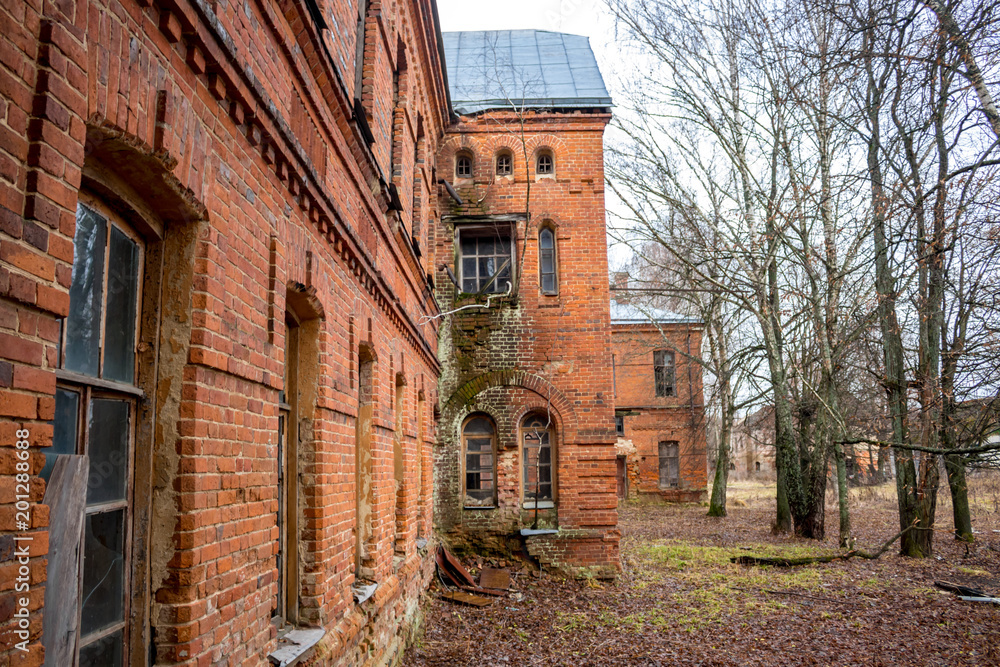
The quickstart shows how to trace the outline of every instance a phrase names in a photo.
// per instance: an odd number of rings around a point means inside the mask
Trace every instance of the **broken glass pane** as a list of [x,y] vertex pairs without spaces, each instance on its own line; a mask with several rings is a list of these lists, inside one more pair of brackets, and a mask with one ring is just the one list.
[[122,667],[123,641],[123,630],[119,629],[115,632],[81,648],[80,652],[79,667]]
[[476,272],[477,262],[475,258],[463,258],[462,265],[462,274],[464,279],[473,279],[477,276]]
[[105,219],[88,207],[80,205],[77,210],[77,222],[74,240],[74,259],[70,292],[70,310],[66,325],[66,346],[65,369],[96,377],[99,369],[101,317],[107,224]]
[[113,225],[111,229],[108,276],[107,313],[105,328],[105,354],[103,372],[105,378],[130,383],[134,382],[135,356],[135,337],[139,260],[139,246]]
[[124,604],[124,569],[123,565],[124,547],[124,509],[88,515],[86,521],[84,552],[81,630],[83,636],[107,627],[123,620]]
[[476,255],[477,239],[474,237],[462,236],[461,241],[461,251],[463,256]]
[[91,412],[89,424],[89,440],[88,453],[90,457],[90,467],[88,479],[87,504],[91,505],[125,499],[128,465],[129,403],[123,400],[107,399],[94,399],[91,403]]
[[78,416],[80,396],[78,392],[57,387],[56,394],[55,413],[53,423],[54,430],[52,446],[45,450],[46,463],[41,473],[42,478],[48,481],[58,455],[69,455],[76,454]]

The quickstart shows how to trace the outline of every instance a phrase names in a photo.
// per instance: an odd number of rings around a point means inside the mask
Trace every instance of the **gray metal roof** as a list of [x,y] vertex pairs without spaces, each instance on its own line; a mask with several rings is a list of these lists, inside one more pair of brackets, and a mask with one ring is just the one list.
[[610,302],[611,325],[662,324],[701,324],[699,318],[682,315],[661,309],[647,307],[642,305],[626,304],[614,300]]
[[541,108],[607,108],[612,104],[587,37],[539,30],[506,30],[502,31],[475,31],[442,33],[450,91],[454,112],[466,115],[488,110],[516,107]]

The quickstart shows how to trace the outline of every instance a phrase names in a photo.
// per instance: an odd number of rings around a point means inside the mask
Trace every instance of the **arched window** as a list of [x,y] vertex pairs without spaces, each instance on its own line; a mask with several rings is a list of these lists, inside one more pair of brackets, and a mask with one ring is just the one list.
[[473,175],[473,157],[471,153],[464,151],[458,154],[456,158],[455,173],[456,179],[470,179]]
[[547,150],[538,152],[536,164],[536,176],[546,176],[554,174],[554,160],[552,152]]
[[540,285],[542,293],[546,295],[555,295],[558,291],[558,283],[556,270],[555,241],[555,236],[552,228],[544,227],[539,233],[539,257]]
[[465,422],[462,431],[462,438],[465,468],[465,499],[464,503],[466,507],[495,507],[496,477],[496,432],[493,422],[484,415],[474,415]]
[[525,419],[522,427],[523,441],[523,476],[525,507],[529,508],[551,506],[554,498],[553,485],[552,447],[554,435],[551,423],[544,415],[532,415]]
[[496,159],[496,176],[509,176],[513,174],[513,155],[508,151],[505,150],[498,153]]

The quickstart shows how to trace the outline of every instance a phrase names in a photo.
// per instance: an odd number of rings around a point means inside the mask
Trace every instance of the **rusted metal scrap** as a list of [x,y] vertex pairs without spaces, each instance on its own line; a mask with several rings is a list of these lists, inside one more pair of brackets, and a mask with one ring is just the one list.
[[492,604],[493,600],[489,598],[483,597],[466,592],[456,591],[447,591],[441,597],[452,602],[471,605],[471,606],[482,607]]
[[508,570],[487,567],[481,569],[479,585],[484,588],[494,589],[504,591],[509,590],[511,577]]

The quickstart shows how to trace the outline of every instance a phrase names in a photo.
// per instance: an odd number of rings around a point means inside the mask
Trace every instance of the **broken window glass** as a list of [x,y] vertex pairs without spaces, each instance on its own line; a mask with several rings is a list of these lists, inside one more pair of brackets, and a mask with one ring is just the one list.
[[461,230],[460,247],[461,254],[459,263],[462,291],[468,293],[505,293],[511,280],[511,243],[509,227],[502,227],[498,229],[471,229]]
[[129,404],[126,400],[102,399],[92,400],[89,427],[89,444],[87,452],[90,458],[90,466],[88,480],[87,501],[88,505],[125,500],[129,459],[128,451],[129,431]]
[[654,355],[655,395],[658,397],[670,397],[676,395],[675,380],[675,356],[673,352],[662,350],[656,350]]
[[495,432],[492,422],[487,417],[474,417],[467,421],[463,430],[463,436],[465,455],[465,505],[475,507],[490,507],[494,505],[495,480],[495,456],[494,452]]
[[77,453],[77,433],[80,396],[78,392],[59,387],[56,391],[55,413],[53,423],[53,445],[45,450],[46,462],[40,476],[48,482],[57,457],[61,455],[71,455]]
[[552,487],[552,472],[551,433],[548,421],[538,416],[530,417],[524,424],[523,430],[524,494],[526,501],[549,501],[553,500]]
[[135,338],[139,261],[139,245],[116,227],[111,227],[108,278],[107,314],[105,329],[105,355],[103,367],[103,377],[128,383],[133,383],[135,366]]
[[513,161],[511,153],[503,152],[498,155],[496,161],[496,176],[508,176],[513,173],[513,169],[512,165]]
[[87,643],[87,635],[106,629],[124,621],[124,509],[89,514],[86,519],[84,554],[84,578],[82,596],[81,634],[83,643]]
[[675,441],[665,441],[659,443],[659,484],[660,488],[676,488],[679,484],[679,443]]
[[107,223],[106,219],[86,206],[80,205],[77,210],[77,220],[74,241],[74,259],[70,290],[70,309],[66,324],[66,349],[65,368],[72,371],[96,377],[99,369],[100,353]]

